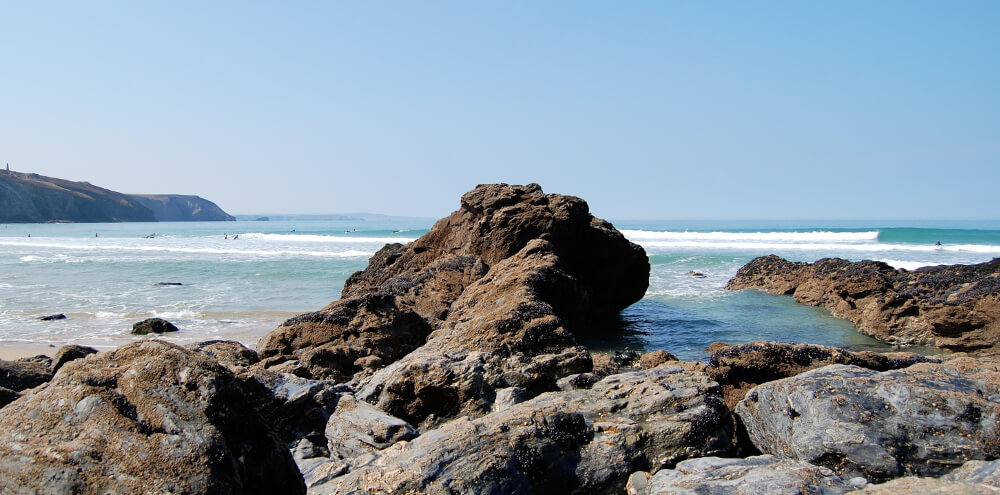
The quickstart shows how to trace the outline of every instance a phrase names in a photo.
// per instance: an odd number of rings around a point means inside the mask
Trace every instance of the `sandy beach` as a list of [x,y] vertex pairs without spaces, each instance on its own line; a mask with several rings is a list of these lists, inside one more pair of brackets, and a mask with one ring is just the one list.
[[42,354],[52,357],[61,346],[52,346],[45,344],[21,343],[0,343],[0,359],[5,360],[13,360],[26,357],[30,357]]

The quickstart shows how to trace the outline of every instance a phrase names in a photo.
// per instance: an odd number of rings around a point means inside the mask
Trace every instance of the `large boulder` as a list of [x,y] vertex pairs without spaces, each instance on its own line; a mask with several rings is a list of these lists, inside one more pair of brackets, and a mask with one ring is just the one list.
[[849,493],[866,486],[867,482],[863,478],[843,479],[829,469],[798,461],[777,458],[768,455],[739,458],[706,457],[686,460],[679,463],[672,469],[662,470],[652,475],[646,472],[637,472],[630,476],[626,489],[627,495],[654,495],[661,494],[684,495],[787,495],[816,494],[835,495]]
[[908,475],[940,476],[970,460],[998,458],[1000,450],[1000,365],[967,357],[944,363],[919,363],[904,369],[879,372],[855,366],[835,364],[806,372],[797,376],[763,384],[751,390],[736,409],[756,447],[763,452],[781,458],[799,460],[827,467],[841,475],[862,476],[877,482]]
[[49,381],[53,375],[51,358],[43,355],[9,361],[0,359],[0,407],[7,405],[21,396],[23,391],[39,386]]
[[[609,376],[589,388],[545,393],[476,419],[465,417],[453,420],[410,441],[383,441],[375,448],[366,440],[368,453],[347,460],[330,460],[328,468],[319,467],[315,470],[327,476],[317,476],[309,492],[317,494],[352,493],[362,490],[390,493],[541,493],[546,492],[621,493],[629,474],[639,470],[653,471],[671,467],[683,459],[731,453],[733,426],[728,410],[722,403],[717,385],[703,373],[686,371],[680,366],[667,364],[657,368]],[[382,418],[375,424],[392,425],[399,424]],[[385,432],[404,432],[406,427],[392,427]],[[368,412],[366,416],[385,417]]]
[[829,346],[758,341],[730,346],[716,342],[710,347],[713,351],[709,359],[706,371],[722,388],[727,405],[732,408],[743,399],[748,391],[759,384],[794,376],[809,370],[832,364],[847,364],[878,371],[904,368],[920,362],[940,362],[941,358],[924,356],[906,352],[880,353],[865,351],[853,352]]
[[607,222],[593,217],[583,199],[543,192],[538,185],[516,186],[497,184],[480,186],[463,196],[460,209],[440,221],[425,235],[407,245],[389,244],[373,256],[368,267],[347,279],[341,298],[322,310],[292,318],[259,342],[260,366],[308,377],[349,383],[359,391],[358,397],[423,429],[457,413],[479,415],[491,410],[496,388],[520,386],[533,395],[556,388],[556,381],[566,375],[590,371],[592,364],[588,353],[578,346],[575,334],[590,332],[599,326],[593,323],[614,314],[643,296],[648,285],[649,262],[642,248],[629,242]]
[[791,295],[799,303],[828,307],[835,316],[849,319],[864,333],[889,343],[905,345],[920,344],[961,351],[979,351],[985,354],[1000,354],[997,344],[1000,340],[1000,259],[980,264],[925,267],[912,271],[894,268],[882,262],[867,261],[853,262],[841,259],[824,259],[811,263],[793,262],[771,255],[755,259],[740,269],[727,285],[727,289],[736,290],[750,288],[764,290],[772,294]]
[[49,383],[0,410],[0,493],[304,493],[304,483],[288,450],[258,415],[232,373],[210,359],[175,345],[155,340],[128,344],[115,350],[65,364]]

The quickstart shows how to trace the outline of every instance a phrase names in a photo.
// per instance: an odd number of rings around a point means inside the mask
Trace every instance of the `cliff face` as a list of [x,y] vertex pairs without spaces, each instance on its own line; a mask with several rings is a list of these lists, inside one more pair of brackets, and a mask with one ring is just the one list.
[[74,182],[32,174],[2,171],[0,175],[0,223],[89,222],[150,222],[156,220],[152,211],[137,200],[123,194],[95,186],[85,182]]
[[32,223],[65,222],[88,223],[111,222],[196,221],[236,220],[212,202],[196,196],[166,195],[128,195],[95,186],[86,182],[77,182],[31,174],[0,170],[0,223]]
[[184,195],[130,195],[131,198],[136,200],[152,211],[157,221],[235,221],[236,218],[228,214],[214,203],[198,196]]

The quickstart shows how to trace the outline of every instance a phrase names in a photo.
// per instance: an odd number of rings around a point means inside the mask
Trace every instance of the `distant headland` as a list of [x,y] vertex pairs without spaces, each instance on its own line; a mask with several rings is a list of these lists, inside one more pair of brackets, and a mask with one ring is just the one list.
[[42,176],[37,174],[16,172],[6,168],[0,171],[0,223],[54,223],[58,222],[77,223],[177,221],[232,221],[237,220],[212,202],[197,196],[183,195],[135,195],[125,194],[99,187],[86,182],[77,182]]

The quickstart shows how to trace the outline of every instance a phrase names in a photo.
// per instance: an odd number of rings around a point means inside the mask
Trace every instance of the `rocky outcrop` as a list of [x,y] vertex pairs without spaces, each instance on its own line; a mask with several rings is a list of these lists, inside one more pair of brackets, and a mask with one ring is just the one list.
[[755,259],[740,269],[726,286],[732,290],[752,288],[765,290],[773,294],[790,295],[800,303],[829,308],[834,315],[851,320],[864,333],[889,343],[906,345],[920,344],[961,351],[979,351],[986,354],[998,354],[1000,338],[1000,258],[983,264],[927,267],[912,271],[893,268],[885,263],[870,261],[852,262],[840,259],[823,259],[813,263],[792,262],[772,255]]
[[844,476],[863,476],[875,483],[907,475],[940,476],[970,460],[997,458],[1000,454],[1000,366],[993,362],[967,358],[960,358],[943,363],[919,363],[904,369],[879,372],[854,366],[836,364],[809,371],[800,375],[760,385],[750,391],[736,409],[756,447],[763,452],[780,458],[799,460],[827,467]]
[[151,210],[156,221],[236,221],[235,217],[227,213],[214,203],[198,196],[190,195],[148,195],[132,194],[128,196]]
[[[732,448],[732,423],[715,384],[703,373],[685,371],[679,366],[668,364],[654,369],[614,375],[597,382],[592,388],[546,393],[477,419],[457,418],[408,442],[403,439],[413,433],[404,423],[385,419],[384,413],[372,413],[369,405],[359,424],[387,425],[363,428],[359,431],[383,431],[380,445],[368,439],[335,442],[355,457],[330,461],[307,472],[305,477],[313,482],[309,493],[322,494],[351,493],[362,488],[381,493],[541,493],[545,492],[620,493],[630,473],[639,470],[655,470],[692,457],[727,454]],[[337,439],[345,436],[339,432],[331,440]]]
[[14,493],[303,493],[305,486],[288,450],[261,420],[231,372],[207,358],[184,348],[160,341],[146,341],[123,346],[115,350],[65,364],[50,382],[0,410],[0,492]]
[[498,389],[517,386],[531,396],[557,388],[557,379],[592,369],[589,353],[578,345],[574,335],[591,331],[593,322],[614,314],[643,296],[648,284],[649,262],[643,250],[628,241],[608,223],[591,216],[585,201],[575,197],[543,193],[539,185],[516,186],[499,184],[479,186],[462,197],[460,209],[438,222],[427,234],[407,245],[389,244],[372,257],[367,268],[348,278],[341,298],[322,310],[288,320],[257,344],[262,367],[351,384],[360,398],[422,429],[459,414],[478,416],[490,411]]
[[52,359],[51,370],[54,375],[62,366],[71,361],[84,358],[89,355],[98,353],[97,349],[87,346],[71,345],[67,345],[60,348],[55,354]]
[[798,461],[777,458],[768,455],[740,458],[706,457],[682,461],[675,468],[658,471],[654,476],[644,472],[634,473],[629,479],[625,492],[630,495],[682,494],[701,495],[797,495],[814,493],[832,495],[850,493],[866,486],[867,481],[862,478],[843,479],[829,469]]
[[921,477],[907,477],[893,480],[885,483],[869,485],[863,489],[852,493],[859,495],[983,495],[1000,494],[1000,488],[980,483]]
[[0,171],[0,223],[79,222],[83,223],[215,220],[236,220],[212,202],[196,196],[168,195],[128,195],[96,186],[86,182],[76,182],[34,174]]
[[846,364],[877,371],[884,371],[903,368],[922,362],[940,362],[941,358],[924,356],[906,352],[880,353],[863,351],[853,352],[828,346],[758,341],[731,346],[716,342],[710,347],[713,351],[709,359],[706,371],[722,388],[726,403],[731,409],[744,398],[749,390],[760,384],[797,375],[809,370],[832,364]]

